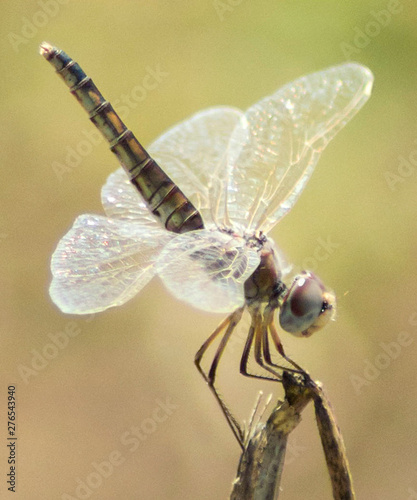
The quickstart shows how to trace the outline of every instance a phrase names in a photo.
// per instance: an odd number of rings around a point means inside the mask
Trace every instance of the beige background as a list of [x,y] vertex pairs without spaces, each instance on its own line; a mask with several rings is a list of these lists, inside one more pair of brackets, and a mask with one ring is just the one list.
[[[375,75],[375,89],[370,102],[326,150],[312,179],[295,208],[271,234],[297,267],[310,266],[337,292],[339,303],[337,321],[308,341],[282,336],[288,353],[325,384],[346,441],[358,499],[417,499],[417,415],[415,361],[417,353],[416,253],[417,127],[417,11],[413,2],[281,2],[238,0],[179,2],[61,2],[18,1],[2,3],[0,48],[1,206],[0,233],[1,310],[0,391],[0,496],[6,499],[6,391],[9,384],[17,385],[18,439],[18,499],[76,498],[77,481],[99,481],[89,498],[110,499],[226,499],[240,452],[212,397],[194,367],[193,354],[222,318],[195,310],[169,296],[157,278],[128,304],[90,318],[65,316],[51,302],[48,294],[50,255],[77,215],[88,212],[101,213],[99,190],[117,164],[103,143],[86,148],[79,164],[59,177],[53,169],[54,162],[64,162],[68,149],[79,147],[93,127],[38,52],[38,44],[45,39],[67,51],[92,76],[106,97],[120,109],[122,96],[136,92],[137,100],[127,109],[126,122],[146,146],[173,123],[204,107],[225,103],[244,108],[294,78],[352,58],[370,67]],[[311,408],[292,437],[282,484],[282,499],[330,499],[330,485]],[[280,397],[280,386],[247,380],[237,372],[242,340],[226,356],[220,371],[220,388],[238,416],[247,419],[259,388]],[[141,99],[139,88],[149,69],[159,66],[168,75]],[[47,351],[52,338],[60,332],[79,333],[57,352]],[[118,463],[104,480],[93,474],[94,465],[110,459]],[[323,239],[339,246],[319,261]],[[403,341],[392,360],[384,353],[389,343]],[[39,366],[33,356],[44,351],[54,357]],[[131,441],[132,426],[141,429],[143,441]],[[389,8],[396,13],[376,13]]]

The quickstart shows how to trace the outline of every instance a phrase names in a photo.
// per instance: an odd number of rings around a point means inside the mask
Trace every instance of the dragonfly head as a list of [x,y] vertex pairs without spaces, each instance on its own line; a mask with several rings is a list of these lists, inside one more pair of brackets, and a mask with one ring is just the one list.
[[300,337],[307,337],[327,324],[335,313],[336,300],[335,296],[331,291],[327,290],[319,278],[315,276],[312,272],[303,271],[300,275],[296,276],[292,284],[285,292],[279,314],[279,319],[281,327],[286,331]]

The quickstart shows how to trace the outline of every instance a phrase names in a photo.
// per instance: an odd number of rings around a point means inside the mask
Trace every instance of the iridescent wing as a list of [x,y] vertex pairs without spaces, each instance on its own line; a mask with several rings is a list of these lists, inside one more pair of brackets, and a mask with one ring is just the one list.
[[[217,168],[223,164],[228,142],[232,132],[243,115],[242,111],[229,107],[217,107],[207,109],[197,113],[186,120],[174,126],[156,140],[148,149],[149,153],[180,188],[202,215],[206,226],[212,222],[209,198],[209,188]],[[150,214],[137,191],[127,178],[122,167],[110,176],[102,191],[102,203],[108,216],[132,220],[140,220],[142,224],[154,223],[154,217]]]
[[79,314],[94,313],[125,303],[150,281],[155,272],[154,267],[155,257],[174,235],[160,228],[153,228],[130,221],[116,220],[94,215],[82,215],[76,219],[72,228],[60,241],[53,255],[51,265],[53,279],[50,288],[50,295],[55,304],[66,313]]
[[220,231],[200,230],[178,235],[165,246],[156,263],[156,271],[172,294],[179,299],[183,300],[200,309],[215,312],[230,312],[244,304],[244,283],[259,265],[260,260],[259,255],[255,248],[249,247],[244,239]]
[[232,134],[229,145],[225,173],[227,179],[218,217],[225,225],[245,229],[250,233],[257,230],[269,231],[293,206],[311,175],[321,152],[338,131],[352,118],[369,98],[373,80],[372,74],[367,68],[355,63],[348,63],[308,75],[284,86],[271,96],[264,98],[249,109]]

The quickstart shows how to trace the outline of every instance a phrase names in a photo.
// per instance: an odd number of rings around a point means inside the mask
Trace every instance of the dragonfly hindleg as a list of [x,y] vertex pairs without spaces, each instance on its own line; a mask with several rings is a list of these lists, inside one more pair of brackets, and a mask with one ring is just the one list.
[[[230,411],[214,385],[215,381],[218,364],[230,337],[241,318],[245,307],[241,307],[228,316],[216,329],[203,344],[195,355],[195,363],[197,368],[209,386],[222,410],[232,431],[243,450],[244,434],[240,425]],[[203,370],[201,363],[205,353],[212,343],[220,334],[222,337],[216,351],[208,373]]]

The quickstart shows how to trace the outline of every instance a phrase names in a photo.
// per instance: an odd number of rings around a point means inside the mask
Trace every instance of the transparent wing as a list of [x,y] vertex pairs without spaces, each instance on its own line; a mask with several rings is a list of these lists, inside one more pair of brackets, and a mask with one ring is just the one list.
[[170,129],[156,140],[149,148],[149,153],[180,188],[200,212],[206,225],[213,223],[209,197],[209,187],[214,179],[218,179],[217,171],[219,167],[225,165],[224,161],[229,140],[234,129],[244,114],[236,108],[222,106],[207,109],[199,112]]
[[152,229],[128,221],[114,220],[94,215],[82,215],[76,219],[73,226],[59,243],[52,257],[51,266],[53,278],[50,288],[50,295],[55,304],[65,313],[82,314],[98,312],[125,303],[147,284],[154,274],[154,261],[157,255],[173,235],[161,229]]
[[169,290],[175,297],[203,310],[214,312],[230,312],[244,304],[244,282],[254,271],[259,264],[260,259],[256,250],[247,246],[246,241],[242,238],[217,231],[202,230],[178,235],[165,246],[156,263],[156,270]]
[[[243,115],[242,111],[229,107],[217,107],[204,110],[179,123],[158,138],[147,150],[165,172],[170,176],[201,213],[206,224],[212,221],[209,206],[208,188],[215,173],[225,155],[227,146],[231,133]],[[122,168],[110,175],[102,191],[102,202],[107,216],[131,220],[138,220],[142,224],[151,225],[159,227],[153,216],[149,213],[135,188],[132,186]]]
[[122,219],[129,221],[135,221],[142,226],[146,226],[157,229],[162,227],[157,219],[151,214],[136,188],[133,186],[123,168],[121,167],[109,176],[105,185],[103,186],[101,194],[102,203],[106,214],[111,218]]
[[220,205],[224,207],[222,216],[226,225],[245,228],[251,232],[262,229],[265,233],[291,209],[310,177],[321,152],[338,131],[352,118],[369,98],[373,79],[372,74],[367,68],[355,63],[348,63],[308,75],[288,84],[272,95],[263,99],[249,109],[232,135],[229,145],[227,163],[227,188]]

